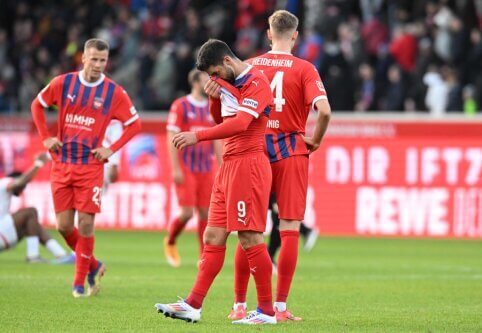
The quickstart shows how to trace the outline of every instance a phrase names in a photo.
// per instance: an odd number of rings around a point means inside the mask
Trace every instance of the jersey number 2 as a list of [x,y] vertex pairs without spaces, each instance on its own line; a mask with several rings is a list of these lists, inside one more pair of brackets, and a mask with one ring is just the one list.
[[101,191],[102,191],[100,187],[94,187],[93,189],[93,193],[92,200],[94,203],[95,204],[100,207],[100,201]]

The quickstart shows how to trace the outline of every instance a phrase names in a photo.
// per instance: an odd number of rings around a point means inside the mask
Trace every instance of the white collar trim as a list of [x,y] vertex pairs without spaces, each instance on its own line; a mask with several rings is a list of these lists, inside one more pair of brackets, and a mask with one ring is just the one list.
[[243,77],[244,76],[251,70],[252,66],[250,65],[248,65],[248,67],[236,77],[236,81],[237,80]]
[[208,103],[208,101],[209,100],[205,99],[202,101],[197,100],[190,94],[187,95],[187,100],[192,104],[197,107],[206,107]]
[[274,50],[270,51],[267,53],[273,54],[288,55],[292,55],[292,53],[283,51],[272,51]]
[[79,75],[78,75],[80,82],[84,85],[88,87],[95,87],[102,83],[104,81],[105,77],[105,76],[102,72],[100,77],[97,81],[93,82],[87,82],[84,78],[84,71],[82,70],[83,71],[79,71]]

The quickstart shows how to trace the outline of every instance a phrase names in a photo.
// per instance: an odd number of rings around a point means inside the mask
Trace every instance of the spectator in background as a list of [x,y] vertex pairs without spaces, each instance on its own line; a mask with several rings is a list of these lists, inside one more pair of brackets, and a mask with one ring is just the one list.
[[405,92],[405,88],[404,84],[402,80],[402,76],[400,68],[396,65],[392,65],[389,69],[388,74],[388,80],[389,82],[387,90],[385,105],[384,110],[389,111],[400,111],[404,110]]
[[447,89],[447,103],[446,110],[453,112],[459,112],[463,110],[462,87],[459,81],[458,76],[455,70],[450,68],[445,68],[445,73]]
[[426,106],[431,114],[435,116],[439,116],[443,115],[446,110],[447,104],[447,97],[448,89],[447,85],[442,76],[438,70],[435,66],[431,66],[426,74],[424,75],[423,80],[424,84],[428,87],[427,94],[425,100]]
[[361,84],[358,93],[357,97],[358,101],[355,108],[356,111],[367,111],[376,109],[375,102],[375,87],[374,72],[372,67],[367,63],[363,63],[359,68],[359,74],[361,78]]
[[269,48],[264,37],[266,18],[277,8],[287,8],[300,16],[300,44],[295,53],[302,58],[312,62],[320,72],[328,90],[344,87],[340,92],[328,91],[334,112],[357,105],[357,110],[363,103],[361,89],[357,89],[357,101],[353,95],[355,82],[363,82],[361,66],[367,61],[374,70],[375,92],[370,109],[383,110],[388,99],[389,69],[394,62],[401,68],[404,103],[410,102],[410,109],[425,111],[426,86],[422,81],[430,66],[451,66],[461,88],[470,85],[474,88],[473,96],[478,105],[482,105],[482,46],[481,42],[482,0],[422,0],[418,1],[356,0],[254,0],[152,1],[138,0],[97,2],[77,0],[67,2],[19,1],[3,1],[6,13],[0,23],[0,83],[3,87],[0,99],[3,110],[26,110],[25,100],[31,100],[33,95],[54,76],[59,73],[77,70],[80,64],[81,47],[89,35],[95,35],[108,40],[112,47],[108,72],[119,81],[142,109],[165,109],[178,96],[188,93],[189,87],[176,77],[184,77],[193,66],[197,47],[209,37],[223,39],[246,59],[264,52]]

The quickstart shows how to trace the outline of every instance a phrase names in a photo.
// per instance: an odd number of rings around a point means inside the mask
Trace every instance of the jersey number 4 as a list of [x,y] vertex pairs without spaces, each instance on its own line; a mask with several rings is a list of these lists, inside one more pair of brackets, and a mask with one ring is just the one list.
[[271,89],[274,93],[274,97],[275,111],[278,112],[282,112],[283,105],[285,105],[285,100],[283,97],[283,80],[284,72],[280,71],[277,71],[274,76],[270,84]]

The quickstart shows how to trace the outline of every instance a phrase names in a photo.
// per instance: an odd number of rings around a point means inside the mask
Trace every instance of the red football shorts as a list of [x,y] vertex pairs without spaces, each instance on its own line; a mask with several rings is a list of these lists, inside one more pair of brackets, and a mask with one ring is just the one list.
[[307,155],[294,155],[271,164],[272,174],[273,178],[272,189],[276,196],[279,212],[279,218],[286,220],[294,220],[303,221],[306,207],[306,202],[308,182],[308,173],[309,159]]
[[191,207],[208,208],[210,200],[214,179],[214,172],[196,173],[191,172],[184,169],[183,172],[184,180],[182,184],[176,184],[176,192],[179,204],[182,207]]
[[101,206],[104,167],[102,164],[94,165],[80,165],[64,163],[54,163],[52,167],[51,178],[51,186],[55,211],[57,213],[70,209],[74,209],[81,212],[90,213],[99,213]]
[[264,153],[257,153],[233,158],[223,161],[216,176],[212,192],[209,210],[208,226],[225,228],[228,232],[248,230],[260,232],[264,232],[266,228],[267,211],[268,207],[271,184],[271,170],[268,158]]

